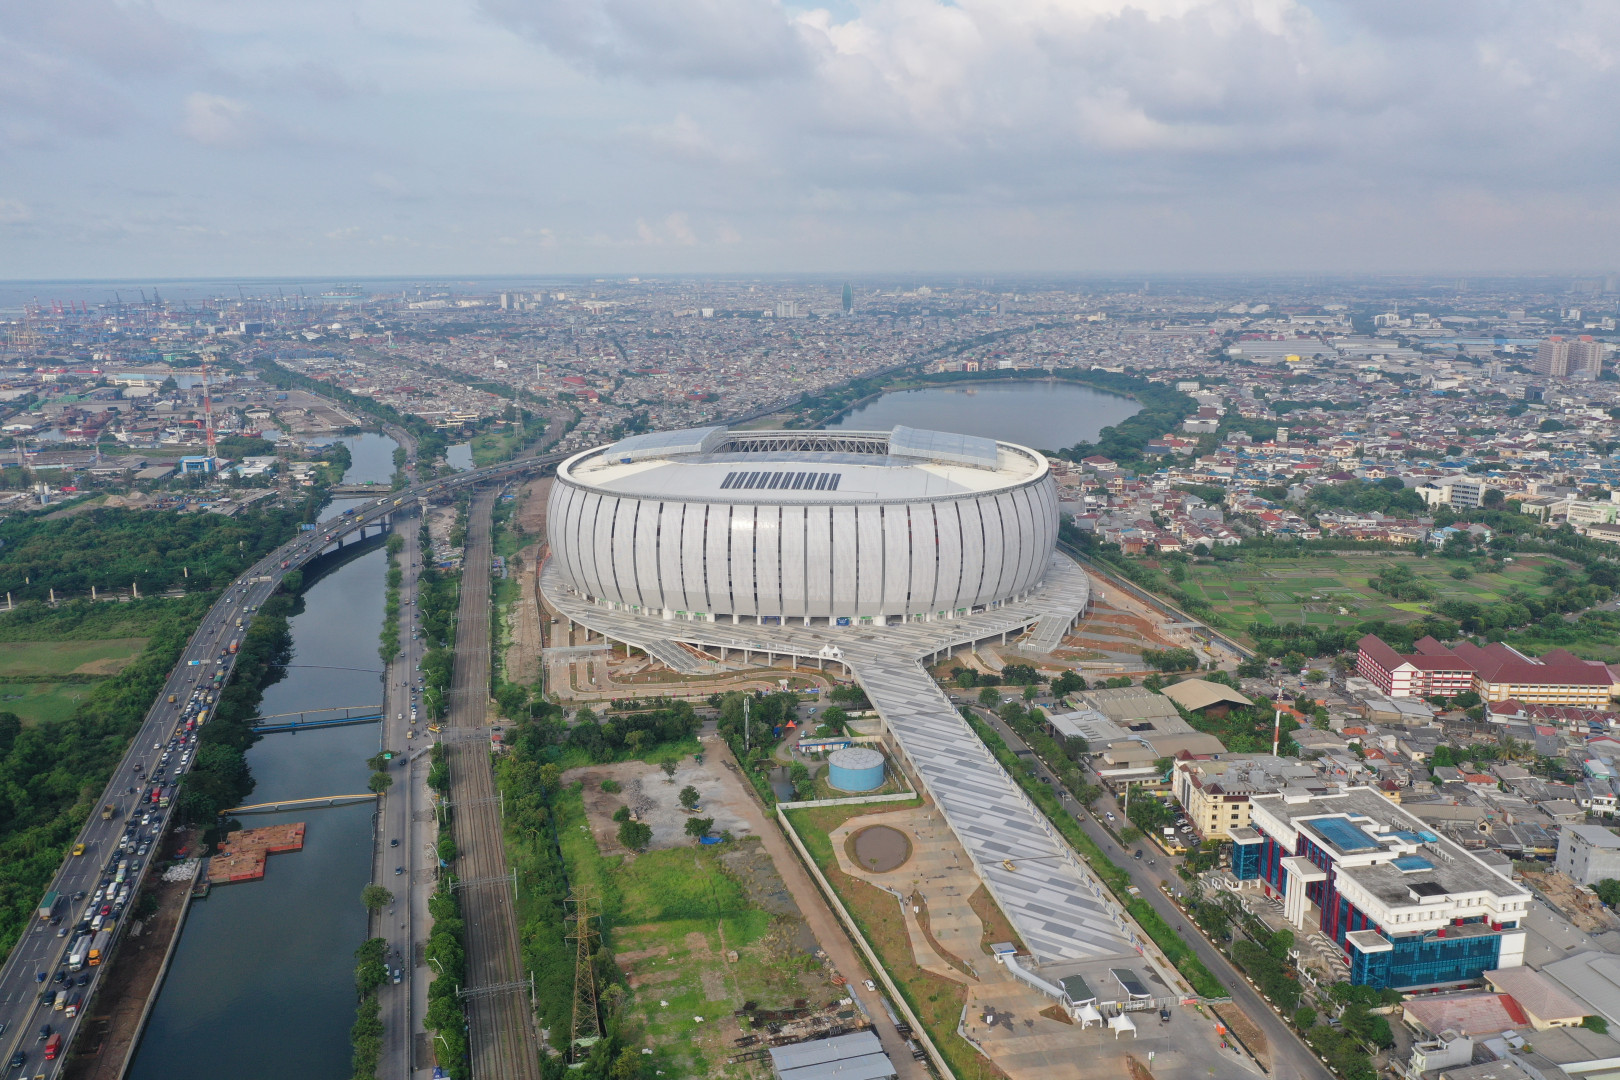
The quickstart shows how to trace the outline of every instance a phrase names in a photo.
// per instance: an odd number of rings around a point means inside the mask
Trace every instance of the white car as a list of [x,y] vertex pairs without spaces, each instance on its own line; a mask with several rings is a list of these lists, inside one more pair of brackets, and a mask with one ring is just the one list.
[[873,980],[868,979],[863,981],[863,985],[865,989],[871,992],[876,992],[876,986]]

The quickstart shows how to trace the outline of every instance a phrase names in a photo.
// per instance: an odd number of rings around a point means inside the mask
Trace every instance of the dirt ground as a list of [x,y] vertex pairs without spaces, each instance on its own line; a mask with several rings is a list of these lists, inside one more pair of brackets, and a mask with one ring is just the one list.
[[1226,1025],[1253,1054],[1257,1055],[1261,1062],[1269,1067],[1270,1063],[1269,1046],[1264,1034],[1253,1021],[1233,1005],[1210,1006],[1211,1011]]
[[1521,872],[1522,879],[1541,891],[1581,931],[1591,935],[1620,930],[1620,920],[1602,904],[1590,890],[1583,890],[1568,876],[1560,872]]
[[537,538],[543,541],[546,518],[546,509],[553,477],[546,477],[530,481],[522,490],[519,500],[519,509],[515,517],[516,525],[525,535]]
[[[714,832],[730,831],[737,838],[754,833],[742,808],[748,797],[740,778],[711,759],[701,766],[688,757],[679,766],[671,783],[660,768],[641,761],[586,767],[567,771],[562,778],[565,783],[581,780],[588,820],[600,851],[607,856],[627,853],[617,840],[618,823],[611,816],[621,806],[629,806],[634,817],[653,828],[652,848],[687,847],[693,842],[684,832],[686,822],[694,816],[714,818]],[[699,790],[701,800],[696,814],[689,814],[679,805],[678,794],[688,784]],[[621,793],[602,792],[601,783],[609,778],[622,784]]]

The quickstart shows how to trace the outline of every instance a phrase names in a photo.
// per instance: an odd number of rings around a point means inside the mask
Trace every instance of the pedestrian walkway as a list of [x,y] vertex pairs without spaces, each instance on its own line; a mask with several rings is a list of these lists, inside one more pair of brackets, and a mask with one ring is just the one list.
[[1066,628],[1082,615],[1089,598],[1090,580],[1070,559],[1054,553],[1045,582],[1024,599],[962,618],[876,627],[840,627],[667,620],[597,606],[568,591],[549,564],[542,570],[541,591],[548,603],[572,620],[638,648],[645,641],[676,639],[703,648],[742,650],[844,664],[855,676],[963,846],[979,874],[1038,962],[1089,961],[1140,954],[1137,930],[1102,885],[1057,834],[1043,812],[1027,798],[930,677],[923,664],[962,646],[1007,639],[1053,618]]

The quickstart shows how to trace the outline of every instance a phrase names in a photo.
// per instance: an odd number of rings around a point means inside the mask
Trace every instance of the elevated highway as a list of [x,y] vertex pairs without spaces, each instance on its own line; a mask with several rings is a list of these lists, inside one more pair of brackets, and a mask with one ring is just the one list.
[[[109,968],[118,962],[117,947],[128,919],[115,922],[112,960],[73,974],[89,976],[88,984],[68,991],[83,997],[80,1012],[73,1019],[40,1003],[42,991],[61,989],[52,977],[65,969],[74,925],[88,914],[89,896],[101,881],[112,880],[121,858],[115,850],[129,817],[142,812],[134,794],[161,768],[160,757],[183,720],[190,694],[221,675],[220,684],[230,681],[237,656],[227,648],[245,632],[255,611],[279,588],[286,573],[302,568],[369,528],[388,523],[396,511],[483,485],[542,473],[569,455],[554,453],[523,458],[393,490],[320,524],[264,556],[225,588],[200,623],[73,842],[84,845],[80,856],[67,855],[43,893],[56,892],[58,923],[31,916],[0,970],[0,1055],[6,1062],[18,1051],[25,1055],[24,1075],[56,1080],[70,1055],[65,1052],[52,1061],[43,1060],[35,1032],[48,1021],[70,1047]],[[140,828],[141,835],[153,834],[151,850],[155,852],[172,819],[171,811],[152,808],[152,820]],[[150,859],[130,856],[127,871],[131,899],[139,894],[150,868]],[[101,807],[113,804],[115,816],[103,820]]]

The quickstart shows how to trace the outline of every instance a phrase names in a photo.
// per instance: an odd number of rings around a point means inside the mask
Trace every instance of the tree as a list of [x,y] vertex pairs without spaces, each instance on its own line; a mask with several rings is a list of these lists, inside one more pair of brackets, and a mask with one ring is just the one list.
[[631,820],[627,820],[621,823],[618,832],[619,843],[631,851],[640,852],[645,851],[650,844],[652,837],[652,829],[644,823]]
[[1061,698],[1069,694],[1086,689],[1085,679],[1073,671],[1064,671],[1051,683],[1051,689],[1054,697]]
[[458,848],[451,833],[447,831],[440,836],[437,846],[438,859],[444,864],[449,864],[455,861],[458,854]]
[[699,840],[708,834],[714,825],[714,819],[694,817],[687,820],[685,827],[685,834],[695,840]]
[[972,669],[958,667],[953,674],[953,681],[958,688],[971,689],[977,685],[977,674]]
[[978,697],[979,704],[987,708],[995,706],[998,702],[1000,696],[998,691],[994,687],[986,686],[980,690]]
[[1316,1025],[1318,1016],[1316,1010],[1308,1006],[1302,1006],[1294,1012],[1293,1020],[1295,1027],[1301,1031],[1307,1031]]
[[630,811],[627,805],[619,805],[611,816],[613,821],[622,823],[630,820]]
[[1583,1018],[1581,1026],[1598,1034],[1608,1034],[1608,1023],[1606,1018],[1600,1015],[1590,1015]]
[[368,783],[368,789],[375,793],[380,794],[391,788],[394,779],[388,772],[376,771],[371,774]]
[[666,778],[666,782],[673,784],[675,775],[677,768],[674,762],[670,761],[664,761],[660,767]]
[[1611,907],[1620,908],[1620,880],[1609,878],[1601,880],[1594,886],[1594,890],[1601,901]]
[[695,810],[700,801],[700,795],[697,789],[691,785],[686,785],[679,793],[678,798],[681,806],[690,811]]
[[390,904],[394,901],[394,895],[390,890],[380,885],[372,884],[364,887],[361,894],[361,902],[367,911],[374,914]]

